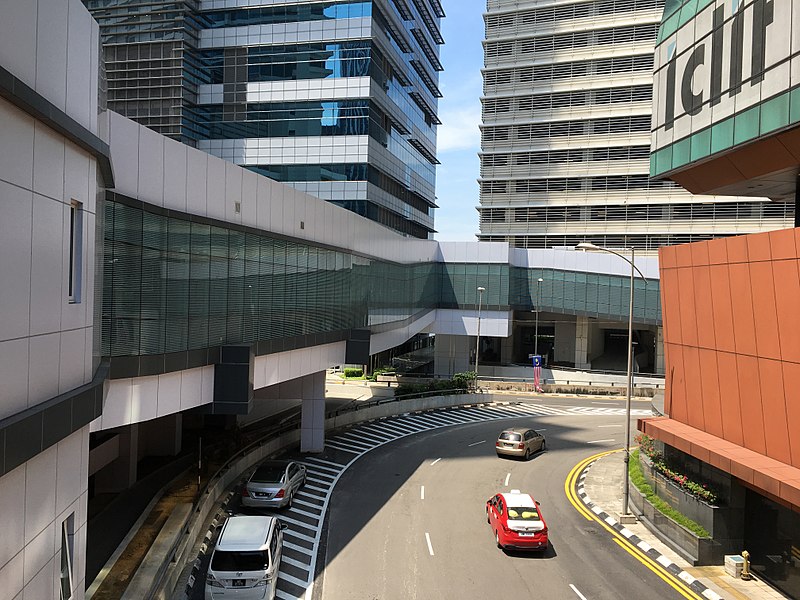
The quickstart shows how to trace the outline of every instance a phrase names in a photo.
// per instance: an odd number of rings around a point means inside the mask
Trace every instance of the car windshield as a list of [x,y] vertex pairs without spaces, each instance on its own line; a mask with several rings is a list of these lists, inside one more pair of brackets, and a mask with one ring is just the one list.
[[513,441],[521,441],[521,436],[519,433],[511,432],[502,432],[499,437],[500,440]]
[[213,553],[212,561],[210,566],[211,570],[218,572],[231,571],[241,572],[248,571],[259,571],[268,569],[269,559],[267,551],[222,551],[218,550]]
[[256,470],[251,479],[252,482],[259,483],[278,483],[282,482],[286,470],[284,465],[262,465]]
[[508,507],[508,518],[512,520],[533,520],[537,521],[541,520],[537,509],[533,507]]

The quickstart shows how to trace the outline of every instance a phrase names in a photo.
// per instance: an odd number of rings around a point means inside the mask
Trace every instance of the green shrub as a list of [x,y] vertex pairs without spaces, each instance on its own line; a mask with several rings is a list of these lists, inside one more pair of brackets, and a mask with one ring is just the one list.
[[476,373],[471,371],[469,372],[457,373],[453,375],[452,383],[455,388],[463,390],[467,390],[474,386],[474,382],[476,381]]
[[710,533],[697,523],[680,513],[656,495],[651,486],[647,483],[641,470],[641,466],[639,462],[639,450],[637,449],[631,453],[628,470],[631,483],[637,488],[654,507],[657,510],[672,520],[678,523],[700,537],[710,537]]
[[358,378],[363,377],[363,369],[359,368],[344,368],[344,378]]
[[394,374],[395,369],[390,366],[385,366],[375,369],[372,373],[368,378],[372,381],[377,381],[377,376],[384,373],[390,373]]

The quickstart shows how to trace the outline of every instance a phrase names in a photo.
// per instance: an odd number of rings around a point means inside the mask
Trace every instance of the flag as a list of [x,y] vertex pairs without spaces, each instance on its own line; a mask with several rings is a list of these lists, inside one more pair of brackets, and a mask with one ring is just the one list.
[[542,359],[541,355],[533,355],[534,383],[534,387],[537,392],[541,392],[543,391],[540,385],[541,377],[541,369]]

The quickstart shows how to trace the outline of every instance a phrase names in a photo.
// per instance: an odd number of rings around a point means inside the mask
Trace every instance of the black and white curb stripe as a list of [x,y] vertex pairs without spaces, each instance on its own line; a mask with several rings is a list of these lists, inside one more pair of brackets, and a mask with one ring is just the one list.
[[591,462],[582,472],[577,482],[577,494],[588,508],[608,525],[622,535],[648,557],[658,563],[673,576],[678,578],[692,590],[710,600],[723,600],[721,596],[706,586],[647,543],[592,502],[586,493],[584,483],[589,470],[595,462]]
[[199,555],[194,561],[190,575],[189,575],[185,591],[187,597],[191,596],[193,588],[198,579],[198,576],[201,572],[201,556],[206,556],[209,552],[214,533],[224,520],[228,506],[235,493],[234,491],[230,491],[212,520],[210,526],[205,535],[199,551]]

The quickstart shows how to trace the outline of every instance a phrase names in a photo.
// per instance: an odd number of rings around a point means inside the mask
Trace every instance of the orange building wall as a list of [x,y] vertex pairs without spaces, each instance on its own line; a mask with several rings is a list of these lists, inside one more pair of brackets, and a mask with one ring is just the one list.
[[727,238],[663,248],[659,250],[666,373],[665,408],[671,418],[784,463],[800,468],[800,228]]

